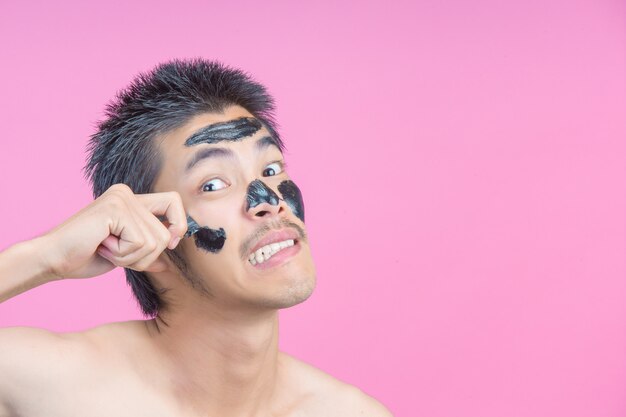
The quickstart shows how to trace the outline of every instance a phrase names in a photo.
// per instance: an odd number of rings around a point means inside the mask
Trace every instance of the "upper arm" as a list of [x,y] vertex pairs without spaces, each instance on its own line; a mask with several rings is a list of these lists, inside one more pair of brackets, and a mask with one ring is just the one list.
[[34,402],[38,399],[43,400],[42,396],[52,394],[53,388],[60,388],[72,373],[78,372],[80,365],[80,360],[84,355],[84,350],[74,338],[42,329],[27,327],[10,327],[0,329],[0,405],[0,413],[7,413],[1,406],[19,409],[23,406]]

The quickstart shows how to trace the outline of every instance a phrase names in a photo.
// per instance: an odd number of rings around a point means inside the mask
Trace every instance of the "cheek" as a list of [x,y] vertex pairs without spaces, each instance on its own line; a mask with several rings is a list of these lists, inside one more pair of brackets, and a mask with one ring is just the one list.
[[283,198],[294,214],[304,223],[304,205],[302,197],[300,190],[294,182],[290,180],[287,180],[280,183],[278,187],[279,192],[282,194]]
[[226,238],[226,231],[222,228],[216,229],[206,226],[200,226],[191,216],[187,216],[188,230],[186,236],[190,236],[193,235],[196,247],[205,251],[213,253],[219,253],[225,244]]
[[212,229],[208,227],[203,227],[194,235],[196,247],[212,253],[219,253],[223,247],[226,240],[226,234],[223,228],[216,229]]

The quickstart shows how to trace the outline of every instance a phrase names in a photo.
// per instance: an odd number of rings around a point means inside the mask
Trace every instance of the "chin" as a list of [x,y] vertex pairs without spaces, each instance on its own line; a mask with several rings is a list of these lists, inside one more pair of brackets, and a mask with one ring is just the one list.
[[279,294],[276,293],[261,299],[257,299],[257,302],[261,307],[271,309],[283,309],[291,307],[301,303],[308,299],[312,294],[315,288],[316,282],[315,274],[304,279],[300,279],[295,282],[292,282],[287,286],[281,289]]

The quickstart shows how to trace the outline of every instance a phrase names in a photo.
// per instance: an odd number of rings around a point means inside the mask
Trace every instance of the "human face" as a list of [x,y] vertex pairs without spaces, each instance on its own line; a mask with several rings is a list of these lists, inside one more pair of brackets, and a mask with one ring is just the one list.
[[[175,253],[185,260],[188,270],[183,273],[197,293],[207,295],[212,302],[227,306],[243,306],[277,309],[291,306],[308,299],[315,286],[315,270],[304,226],[304,210],[299,189],[290,179],[285,169],[283,156],[268,130],[246,110],[238,106],[231,106],[222,113],[207,113],[196,116],[183,126],[157,139],[162,161],[162,169],[154,185],[154,192],[178,191],[190,221],[189,233],[195,232],[179,244]],[[272,248],[276,251],[267,261],[264,257],[252,256],[261,246],[292,239],[294,246]]]

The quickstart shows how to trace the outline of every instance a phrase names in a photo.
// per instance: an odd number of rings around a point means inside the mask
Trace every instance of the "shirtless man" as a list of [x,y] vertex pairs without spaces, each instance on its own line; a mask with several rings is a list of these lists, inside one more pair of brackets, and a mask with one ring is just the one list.
[[368,395],[278,350],[278,310],[306,301],[315,287],[315,272],[304,224],[304,208],[300,191],[286,173],[282,152],[284,148],[273,121],[273,102],[265,89],[242,72],[206,60],[170,61],[137,78],[107,109],[106,118],[92,137],[86,173],[93,182],[95,201],[49,232],[37,238],[11,246],[0,255],[0,302],[52,280],[93,277],[122,266],[142,310],[151,319],[107,324],[82,332],[61,334],[35,328],[17,327],[0,329],[0,416],[51,417],[321,416],[391,416],[387,409]]

